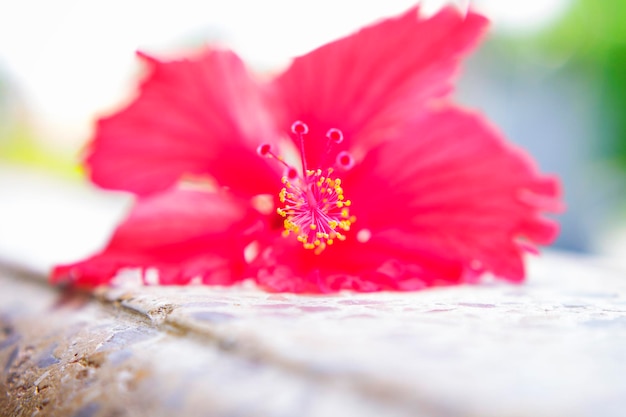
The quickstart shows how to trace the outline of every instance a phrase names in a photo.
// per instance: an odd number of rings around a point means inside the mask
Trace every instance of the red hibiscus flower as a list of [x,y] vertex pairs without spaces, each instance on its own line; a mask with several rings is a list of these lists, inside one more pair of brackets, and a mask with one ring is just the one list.
[[523,254],[556,238],[557,224],[542,217],[542,213],[560,209],[558,181],[539,175],[530,158],[512,146],[478,114],[457,107],[450,100],[453,79],[463,55],[473,48],[486,27],[487,19],[473,12],[463,16],[450,7],[425,20],[415,7],[399,17],[385,20],[295,59],[283,73],[268,81],[253,77],[233,52],[210,48],[193,57],[166,62],[141,54],[149,69],[136,98],[124,110],[100,120],[84,161],[94,183],[105,188],[130,191],[137,196],[137,203],[103,251],[84,261],[55,268],[51,281],[91,286],[109,283],[123,268],[157,271],[160,284],[231,284],[250,277],[269,291],[315,292],[397,290],[414,290],[431,286],[474,282],[485,272],[516,283],[524,279]]

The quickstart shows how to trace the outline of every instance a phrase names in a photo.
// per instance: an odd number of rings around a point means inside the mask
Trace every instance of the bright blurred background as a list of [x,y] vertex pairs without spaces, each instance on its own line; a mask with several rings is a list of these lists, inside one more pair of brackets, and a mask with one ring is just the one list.
[[[255,70],[275,72],[296,56],[380,18],[401,12],[414,4],[416,0],[392,0],[362,3],[333,0],[228,0],[133,0],[25,0],[0,2],[0,176],[0,187],[19,188],[23,175],[60,178],[68,184],[83,182],[78,165],[80,150],[90,136],[94,119],[113,110],[129,97],[140,69],[134,54],[137,49],[166,56],[169,52],[217,41],[236,50]],[[568,211],[560,217],[563,229],[556,247],[582,253],[597,253],[617,258],[626,253],[626,47],[626,3],[585,0],[530,0],[514,2],[498,0],[475,0],[471,5],[492,19],[492,31],[478,52],[467,63],[459,84],[458,99],[467,105],[481,110],[515,142],[529,151],[537,160],[543,172],[559,174],[563,181]],[[31,242],[47,238],[33,226],[33,219],[25,219],[29,231],[13,220],[0,221],[0,239],[10,233],[23,233]],[[22,202],[35,210],[22,216],[37,217],[41,223],[50,222],[50,208],[33,194],[45,190],[43,185]],[[0,216],[23,211],[0,192]],[[67,233],[48,233],[52,243],[76,238],[68,228]],[[75,219],[74,228],[97,228],[89,218]],[[424,0],[424,7],[432,12],[444,1]],[[468,8],[468,0],[456,0],[457,7]],[[102,226],[101,235],[106,236],[108,227]]]

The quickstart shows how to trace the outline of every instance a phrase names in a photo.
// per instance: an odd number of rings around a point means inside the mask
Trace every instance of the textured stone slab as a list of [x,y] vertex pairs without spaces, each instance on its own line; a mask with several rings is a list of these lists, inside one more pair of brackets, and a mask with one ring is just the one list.
[[0,416],[31,416],[35,415],[88,417],[135,416],[290,416],[360,415],[367,416],[404,415],[406,410],[391,403],[363,396],[345,381],[285,367],[263,356],[241,354],[233,341],[216,338],[212,334],[156,325],[145,316],[115,303],[102,304],[84,296],[59,294],[38,283],[12,276],[3,271],[0,280],[2,287],[0,315],[0,365],[3,371],[0,381]]
[[99,290],[95,299],[58,293],[35,280],[4,271],[1,275],[0,314],[3,332],[0,336],[0,365],[4,370],[1,383],[8,396],[1,401],[0,414],[33,415],[39,408],[44,415],[106,416],[113,415],[232,415],[307,416],[330,415],[363,416],[569,416],[624,416],[626,412],[626,277],[623,271],[595,260],[552,254],[532,262],[530,281],[521,287],[495,283],[472,287],[455,287],[414,293],[346,294],[313,297],[259,292],[251,288],[161,287],[133,287]]

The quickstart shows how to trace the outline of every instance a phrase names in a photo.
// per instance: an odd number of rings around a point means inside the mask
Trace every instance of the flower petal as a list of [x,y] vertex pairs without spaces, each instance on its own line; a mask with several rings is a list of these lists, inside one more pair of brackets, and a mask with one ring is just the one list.
[[159,272],[159,284],[187,284],[192,278],[199,278],[206,284],[231,284],[241,279],[245,266],[243,255],[244,248],[253,238],[254,233],[262,226],[259,214],[250,208],[246,201],[238,199],[224,193],[211,193],[187,190],[176,190],[153,195],[139,200],[126,220],[118,227],[106,248],[101,252],[83,261],[68,265],[59,266],[54,269],[51,279],[53,283],[68,282],[74,285],[90,287],[107,284],[124,268],[137,268],[143,271],[145,281],[147,269],[155,269]]
[[412,291],[434,286],[449,285],[475,281],[474,271],[464,271],[460,262],[452,262],[434,255],[407,250],[401,251],[397,241],[377,240],[375,236],[367,244],[361,243],[352,235],[344,242],[337,243],[317,256],[313,251],[303,249],[300,243],[280,238],[273,242],[252,265],[252,272],[258,285],[265,290],[274,292],[315,293],[329,293],[345,290],[361,292],[370,292],[387,290],[404,291]]
[[514,281],[521,281],[524,276],[522,253],[535,244],[548,244],[557,236],[557,223],[542,217],[543,212],[555,212],[561,210],[559,184],[555,178],[540,176],[526,154],[506,143],[500,134],[487,124],[482,117],[453,108],[443,108],[421,118],[401,137],[383,144],[369,154],[360,166],[356,167],[344,183],[354,200],[352,210],[363,226],[370,229],[373,241],[380,240],[395,247],[459,263],[466,269],[489,271],[500,277]]
[[540,176],[525,154],[505,143],[500,134],[487,125],[480,116],[452,108],[444,108],[415,121],[410,131],[371,150],[364,160],[343,178],[343,188],[352,201],[351,212],[357,219],[344,242],[338,242],[318,255],[303,249],[300,244],[288,239],[278,239],[265,249],[255,266],[258,284],[271,291],[310,292],[332,292],[346,289],[355,291],[412,290],[433,286],[475,282],[484,271],[517,283],[524,278],[523,253],[534,248],[534,244],[549,244],[557,234],[557,224],[542,217],[542,212],[560,210],[558,182],[554,179]]
[[[486,27],[487,21],[483,16],[471,12],[464,16],[454,7],[445,8],[429,19],[419,18],[419,9],[415,7],[398,17],[385,20],[344,38],[328,44],[294,60],[290,67],[274,82],[285,106],[284,127],[298,119],[308,124],[311,138],[322,138],[329,128],[340,128],[344,134],[343,149],[350,149],[358,135],[358,145],[363,147],[388,136],[395,127],[409,115],[413,115],[431,99],[447,95],[452,89],[452,80],[462,56],[471,50]],[[309,140],[305,146],[310,169],[324,163],[325,140]]]
[[[149,74],[143,83],[139,94],[128,107],[98,122],[96,134],[88,149],[86,164],[93,182],[105,188],[126,190],[142,195],[166,189],[177,182],[183,174],[210,174],[221,184],[250,195],[275,190],[280,174],[278,164],[270,164],[256,154],[256,147],[262,142],[273,143],[276,138],[270,107],[260,87],[249,75],[240,59],[230,51],[208,50],[195,57],[177,61],[165,62],[140,54],[149,66]],[[254,181],[243,173],[254,172]]]

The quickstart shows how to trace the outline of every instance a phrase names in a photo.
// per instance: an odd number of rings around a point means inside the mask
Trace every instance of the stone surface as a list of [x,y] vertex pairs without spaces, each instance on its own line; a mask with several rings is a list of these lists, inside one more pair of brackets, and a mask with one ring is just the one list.
[[179,287],[124,287],[98,290],[93,296],[63,292],[48,286],[40,275],[0,268],[0,388],[6,395],[0,398],[0,415],[62,415],[82,417],[187,415],[194,416],[526,416],[531,417],[626,416],[626,275],[623,270],[592,258],[581,259],[554,253],[532,261],[529,282],[521,287],[496,282],[477,286],[443,288],[414,293],[342,294],[331,296],[304,296],[265,293],[246,286],[235,288]]

